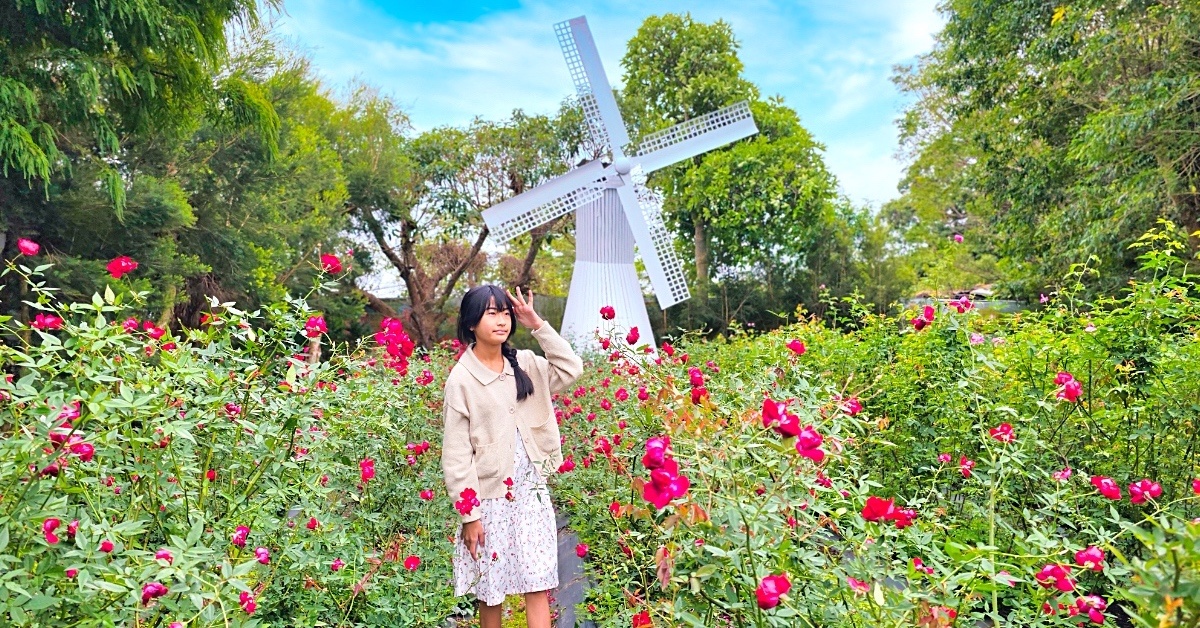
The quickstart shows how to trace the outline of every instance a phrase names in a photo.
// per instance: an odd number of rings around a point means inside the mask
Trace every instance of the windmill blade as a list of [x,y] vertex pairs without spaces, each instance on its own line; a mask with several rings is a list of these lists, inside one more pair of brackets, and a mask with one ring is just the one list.
[[683,266],[674,251],[672,235],[663,221],[661,213],[661,201],[657,195],[639,182],[633,182],[616,188],[640,254],[649,276],[661,310],[690,298]]
[[689,120],[664,130],[648,135],[641,141],[636,160],[646,174],[752,135],[758,132],[747,101],[743,101]]
[[504,242],[533,228],[569,212],[584,204],[597,200],[602,196],[605,166],[600,160],[594,160],[565,174],[487,209],[482,214],[492,236],[499,242]]
[[614,160],[624,157],[624,149],[630,141],[626,127],[621,117],[612,89],[605,72],[585,17],[581,16],[555,25],[555,29],[580,101],[588,127],[593,139],[603,149],[611,149]]

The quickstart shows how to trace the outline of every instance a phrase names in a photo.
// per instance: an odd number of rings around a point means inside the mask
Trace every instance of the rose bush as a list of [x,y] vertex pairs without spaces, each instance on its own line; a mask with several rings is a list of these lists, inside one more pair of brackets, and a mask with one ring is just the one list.
[[[581,538],[576,550],[594,584],[579,611],[605,625],[903,626],[1108,624],[1134,616],[1153,626],[1200,622],[1200,497],[1195,418],[1200,402],[1200,306],[1191,298],[1192,282],[1163,234],[1150,235],[1145,280],[1118,298],[1078,304],[1071,284],[1042,311],[997,318],[960,300],[889,317],[869,316],[851,302],[835,327],[810,319],[768,334],[703,342],[691,337],[652,351],[639,335],[613,329],[575,389],[554,398],[567,458],[552,481],[554,497]],[[298,300],[250,313],[214,302],[201,328],[178,333],[145,318],[124,276],[137,271],[136,260],[120,260],[109,290],[87,303],[59,304],[29,262],[41,250],[27,244],[9,271],[29,280],[29,313],[0,322],[7,381],[0,383],[0,613],[12,625],[438,625],[469,606],[451,597],[449,558],[457,508],[474,506],[474,495],[445,495],[438,465],[441,383],[457,355],[457,345],[418,355],[399,321],[385,320],[369,343],[324,351],[324,362],[310,361],[305,349],[327,332],[323,316]]]
[[[440,438],[439,385],[404,375],[412,348],[396,322],[385,322],[383,350],[375,343],[334,353],[330,361],[311,365],[304,353],[309,337],[325,332],[323,321],[300,300],[251,313],[213,302],[203,327],[179,335],[137,318],[120,285],[87,303],[59,304],[26,258],[5,271],[25,275],[32,287],[31,320],[4,320],[1,353],[9,378],[2,386],[0,465],[0,622],[16,626],[157,625],[439,625],[457,606],[448,591],[450,510],[432,443]],[[114,279],[137,268],[135,260],[114,260]],[[436,373],[451,360],[444,354]]]
[[[623,345],[619,329],[608,340],[613,353],[561,407],[566,442],[585,463],[557,488],[589,550],[587,559],[594,582],[586,609],[594,618],[628,626],[637,612],[661,625],[850,626],[970,626],[981,620],[1019,626],[1095,625],[1139,618],[1147,625],[1193,625],[1200,620],[1197,539],[1200,534],[1196,410],[1200,403],[1200,305],[1192,298],[1193,279],[1171,252],[1169,232],[1146,236],[1145,281],[1133,284],[1125,295],[1090,304],[1072,298],[1088,274],[1083,266],[1045,310],[998,318],[964,303],[934,304],[896,318],[861,315],[844,332],[810,320],[761,336],[736,335],[725,342],[679,341],[648,361],[641,347]],[[617,400],[618,388],[648,390],[648,400]],[[661,490],[675,475],[689,479],[686,493]],[[673,460],[668,476],[654,482],[663,460]]]

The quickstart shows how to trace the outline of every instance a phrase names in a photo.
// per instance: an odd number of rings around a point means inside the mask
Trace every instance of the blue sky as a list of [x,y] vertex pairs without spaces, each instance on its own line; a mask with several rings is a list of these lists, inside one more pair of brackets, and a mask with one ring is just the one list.
[[746,77],[760,86],[764,96],[777,94],[798,111],[805,126],[826,146],[826,161],[851,199],[876,205],[894,197],[903,165],[893,157],[897,146],[895,120],[906,102],[889,80],[894,64],[911,62],[929,48],[942,22],[935,9],[936,0],[791,0],[678,1],[674,0],[548,2],[533,0],[488,0],[401,2],[378,0],[286,0],[276,30],[311,56],[319,73],[333,88],[343,87],[356,79],[377,86],[403,106],[417,129],[468,124],[474,117],[501,118],[518,108],[537,113],[551,113],[573,89],[554,35],[553,23],[585,14],[613,85],[621,85],[619,62],[627,42],[647,15],[686,12],[705,22],[723,19],[731,24],[740,42]]

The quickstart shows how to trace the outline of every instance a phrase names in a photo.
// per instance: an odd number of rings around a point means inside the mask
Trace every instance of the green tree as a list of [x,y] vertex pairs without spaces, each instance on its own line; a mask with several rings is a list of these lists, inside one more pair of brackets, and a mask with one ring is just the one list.
[[[37,181],[48,188],[52,175],[68,170],[71,163],[84,154],[99,158],[120,159],[121,137],[151,129],[184,125],[199,103],[210,101],[214,73],[226,54],[226,31],[233,21],[255,25],[260,4],[252,0],[203,0],[182,3],[157,0],[122,0],[82,3],[59,0],[18,0],[0,6],[0,162],[3,166],[0,206],[6,206],[15,187]],[[124,203],[126,183],[115,163],[98,162],[93,173],[102,181],[119,210]]]
[[[742,304],[760,303],[756,311],[790,312],[798,301],[816,303],[817,286],[833,264],[846,265],[837,271],[849,277],[854,273],[852,255],[815,259],[813,254],[818,246],[831,244],[830,233],[851,233],[843,223],[852,212],[838,194],[836,180],[823,164],[822,148],[802,125],[797,114],[778,97],[760,100],[758,88],[743,77],[737,42],[729,25],[721,20],[709,25],[694,21],[690,16],[670,14],[648,18],[630,41],[622,64],[626,74],[623,103],[641,136],[748,98],[759,134],[656,172],[650,181],[664,190],[664,210],[677,235],[692,243],[696,290],[686,325],[720,329],[737,313],[754,318]],[[740,286],[732,298],[729,285],[722,288],[717,302],[708,303],[710,281],[715,278]],[[762,285],[763,293],[754,297],[740,289],[755,290]],[[817,282],[799,290],[796,281]],[[852,250],[855,239],[843,240]]]
[[[150,297],[138,308],[164,326],[174,322],[196,326],[211,296],[249,308],[309,292],[317,279],[320,252],[345,253],[343,203],[346,193],[339,157],[322,133],[336,106],[312,76],[306,60],[277,48],[259,33],[253,33],[220,66],[213,99],[196,104],[195,118],[178,125],[147,128],[122,138],[119,164],[126,196],[121,220],[113,218],[111,196],[96,184],[105,165],[90,155],[76,155],[68,171],[52,176],[47,194],[23,188],[6,209],[22,226],[13,234],[37,239],[55,263],[49,278],[65,298],[85,300],[111,283],[118,291],[147,291]],[[335,292],[314,298],[311,303],[325,311],[332,333],[352,337],[364,301],[349,289],[360,265],[346,262],[353,270],[337,278],[343,285]],[[116,283],[109,279],[103,265],[117,255],[128,255],[139,261],[139,270]],[[9,308],[19,307],[15,294],[5,294]]]
[[[738,43],[729,24],[720,20],[710,24],[694,21],[690,15],[668,14],[648,17],[628,44],[621,65],[625,72],[625,86],[622,94],[627,116],[641,136],[710,112],[738,101],[758,98],[758,88],[741,76],[743,65],[737,55]],[[703,214],[676,221],[681,229],[691,228],[680,236],[693,242],[696,284],[699,300],[704,301],[710,278],[712,237],[708,232],[708,221]],[[678,165],[664,170],[654,177],[653,182],[668,189],[684,187],[679,180],[688,171],[688,165]],[[706,156],[693,158],[691,165],[698,165]]]
[[[478,283],[487,269],[487,257],[480,253],[489,233],[480,216],[482,211],[564,172],[580,149],[583,131],[578,111],[566,105],[556,116],[533,116],[517,110],[510,118],[497,122],[478,119],[465,128],[444,127],[410,137],[407,118],[387,99],[370,89],[360,89],[334,124],[334,140],[346,166],[350,195],[347,206],[362,231],[368,235],[402,278],[410,305],[413,340],[430,347],[444,332],[451,298],[464,278],[470,284]],[[500,268],[505,279],[514,285],[529,285],[536,254],[569,223],[561,219],[538,227],[514,245],[525,249],[523,255]]]
[[324,312],[334,337],[355,336],[364,299],[353,290],[353,280],[369,258],[347,256],[350,244],[342,233],[348,224],[343,210],[348,188],[340,156],[326,136],[326,127],[339,106],[314,77],[307,59],[263,43],[263,47],[249,49],[229,71],[262,93],[267,105],[279,118],[279,134],[273,138],[259,134],[254,127],[228,124],[219,116],[207,123],[180,146],[176,167],[188,190],[197,216],[197,225],[178,234],[181,246],[204,262],[205,272],[188,279],[187,301],[176,308],[187,324],[195,324],[209,293],[250,306],[281,301],[285,296],[306,294],[317,279],[321,253],[336,253],[351,271],[337,278],[338,290],[315,298],[310,304]]
[[1200,150],[1194,136],[1199,121],[1200,63],[1196,42],[1200,34],[1200,7],[1196,3],[1022,0],[1017,2],[953,0],[941,6],[947,22],[934,48],[915,68],[899,76],[900,85],[918,97],[901,126],[912,160],[900,209],[911,213],[921,225],[915,238],[928,243],[964,228],[977,256],[994,253],[1011,293],[1028,298],[1055,286],[1071,264],[1094,257],[1100,279],[1092,288],[1103,291],[1118,288],[1137,272],[1136,252],[1128,246],[1162,217],[1193,231],[1200,225]]

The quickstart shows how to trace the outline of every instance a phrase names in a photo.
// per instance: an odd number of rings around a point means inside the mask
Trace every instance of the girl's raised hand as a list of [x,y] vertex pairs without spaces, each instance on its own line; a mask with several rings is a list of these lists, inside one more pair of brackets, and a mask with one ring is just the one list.
[[533,305],[534,294],[530,290],[527,302],[518,286],[515,297],[511,291],[506,291],[510,300],[513,304],[514,310],[518,323],[532,330],[540,328],[544,321],[535,311]]

